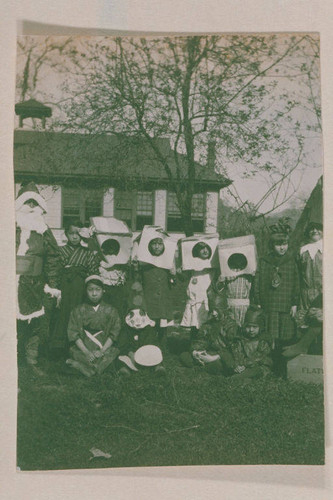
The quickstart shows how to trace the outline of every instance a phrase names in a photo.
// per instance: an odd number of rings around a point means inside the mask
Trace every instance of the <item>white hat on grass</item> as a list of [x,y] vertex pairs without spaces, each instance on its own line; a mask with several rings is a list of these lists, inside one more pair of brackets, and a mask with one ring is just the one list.
[[163,356],[160,348],[154,345],[146,345],[141,347],[136,351],[134,355],[134,359],[136,363],[142,366],[151,367],[155,366],[159,364],[163,361]]

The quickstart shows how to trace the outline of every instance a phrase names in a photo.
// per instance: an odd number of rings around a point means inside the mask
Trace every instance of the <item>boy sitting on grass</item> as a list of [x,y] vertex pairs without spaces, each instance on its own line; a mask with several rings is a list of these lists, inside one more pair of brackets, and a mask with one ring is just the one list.
[[92,275],[85,280],[86,288],[86,302],[78,306],[71,312],[68,329],[68,335],[69,341],[73,344],[70,350],[72,357],[66,361],[67,365],[76,369],[88,377],[104,372],[118,356],[120,350],[115,346],[120,330],[120,319],[117,311],[113,306],[106,304],[102,301],[104,292],[102,279],[96,275]]

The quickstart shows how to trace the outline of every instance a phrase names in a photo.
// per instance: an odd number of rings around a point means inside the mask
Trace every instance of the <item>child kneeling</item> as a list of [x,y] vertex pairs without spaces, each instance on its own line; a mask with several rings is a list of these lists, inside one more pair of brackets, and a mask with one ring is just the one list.
[[118,356],[120,350],[116,347],[116,343],[120,330],[120,320],[117,310],[112,306],[103,302],[103,297],[104,291],[102,279],[97,274],[89,277],[85,280],[86,288],[86,301],[82,304],[78,306],[71,312],[68,329],[68,335],[69,341],[73,344],[70,349],[72,358],[65,361],[68,365],[78,370],[87,377],[104,372]]

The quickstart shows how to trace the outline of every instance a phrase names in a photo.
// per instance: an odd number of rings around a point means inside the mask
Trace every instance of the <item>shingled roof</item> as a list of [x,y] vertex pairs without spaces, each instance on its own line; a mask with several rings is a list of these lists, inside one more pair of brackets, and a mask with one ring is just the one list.
[[[14,134],[14,158],[15,176],[20,177],[37,177],[42,182],[61,182],[63,178],[102,180],[116,185],[125,182],[129,177],[135,182],[150,183],[159,187],[167,186],[169,182],[165,169],[151,148],[142,137],[80,134],[17,130]],[[231,180],[217,173],[210,167],[197,164],[196,175],[196,188],[216,191],[231,184]],[[187,164],[185,155],[177,154],[176,159],[168,139],[156,139],[155,143],[159,150],[167,161],[173,174],[176,172],[176,160],[178,160],[181,174],[185,179],[187,174]]]

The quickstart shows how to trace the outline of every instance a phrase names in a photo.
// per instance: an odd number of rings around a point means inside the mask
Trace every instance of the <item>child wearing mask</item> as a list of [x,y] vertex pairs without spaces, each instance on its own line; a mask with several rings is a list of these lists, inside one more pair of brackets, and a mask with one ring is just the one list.
[[[228,307],[238,326],[242,327],[244,322],[245,315],[250,304],[250,295],[253,278],[250,274],[239,274],[239,276],[222,279],[218,279],[216,286],[225,294]],[[228,262],[230,269],[237,272],[240,271],[246,267],[247,261],[244,255],[240,253],[234,253],[230,258]]]
[[[209,312],[209,307],[208,294],[216,271],[208,267],[200,271],[192,271],[187,290],[187,302],[181,324],[181,326],[198,329],[208,320]],[[203,261],[210,261],[212,254],[212,249],[207,243],[200,241],[194,245],[192,252],[192,257],[201,259]]]
[[[148,315],[155,323],[161,337],[163,330],[173,317],[172,302],[171,292],[172,293],[171,285],[172,277],[170,270],[150,264],[141,262],[139,265],[140,274],[142,283],[144,300],[146,305],[146,311]],[[163,255],[165,251],[165,245],[162,238],[157,237],[152,239],[149,243],[148,250],[153,257],[159,257]]]
[[[102,259],[99,266],[99,273],[103,280],[105,287],[104,301],[116,307],[121,318],[125,316],[127,301],[126,299],[127,289],[126,285],[128,280],[128,265],[124,264],[116,264],[110,265],[106,260]],[[108,239],[101,246],[101,250],[104,256],[108,257],[117,256],[120,251],[120,243],[115,239]]]
[[36,366],[39,362],[42,347],[46,347],[46,340],[48,336],[48,321],[45,309],[45,292],[59,302],[61,295],[59,288],[59,273],[61,265],[58,246],[54,237],[44,220],[44,215],[47,211],[46,202],[33,182],[27,184],[22,185],[15,203],[16,215],[16,266],[17,288],[17,328],[19,363],[21,359],[21,355],[37,375],[43,375],[42,371]]

